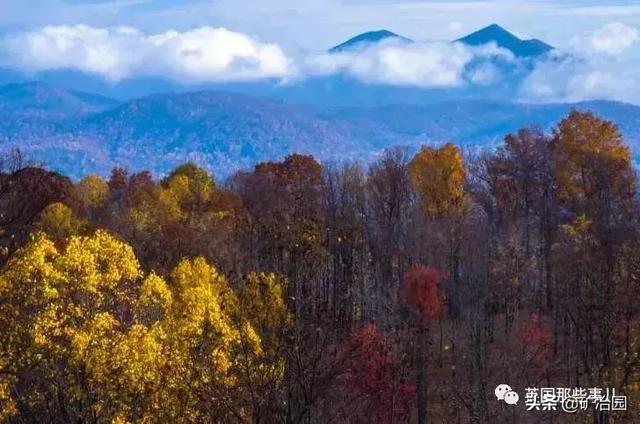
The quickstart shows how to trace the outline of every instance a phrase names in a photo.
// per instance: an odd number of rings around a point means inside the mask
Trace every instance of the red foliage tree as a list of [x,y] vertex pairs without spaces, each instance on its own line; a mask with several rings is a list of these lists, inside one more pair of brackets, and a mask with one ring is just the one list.
[[411,307],[421,320],[439,319],[443,315],[445,308],[444,295],[440,286],[444,276],[442,272],[434,268],[417,265],[405,274],[404,281],[401,291],[401,298],[405,304]]
[[360,408],[353,408],[348,421],[354,423],[390,423],[406,421],[409,408],[409,403],[415,392],[415,387],[407,381],[400,364],[395,357],[391,341],[373,324],[369,324],[350,335],[346,342],[347,359],[345,363],[343,378],[345,387]]
[[538,314],[532,313],[527,322],[518,328],[518,338],[522,347],[522,353],[528,370],[530,371],[531,377],[536,378],[543,374],[546,370],[548,366],[551,353],[551,336],[548,326],[543,323]]

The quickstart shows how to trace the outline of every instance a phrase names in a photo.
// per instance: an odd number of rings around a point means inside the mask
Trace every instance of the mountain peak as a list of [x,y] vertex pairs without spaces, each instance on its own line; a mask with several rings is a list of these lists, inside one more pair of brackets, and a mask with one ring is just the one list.
[[503,27],[496,23],[493,23],[480,30],[476,32],[487,32],[500,33],[507,34],[513,36],[510,32]]
[[411,42],[412,40],[392,32],[385,29],[370,31],[357,35],[342,43],[330,49],[329,52],[334,53],[357,48],[362,47],[363,45],[380,42],[384,40],[393,39],[406,42]]
[[533,57],[541,55],[553,49],[553,47],[537,39],[523,40],[519,38],[501,26],[495,23],[455,41],[474,46],[482,45],[490,43],[494,43],[500,47],[511,51],[515,56],[522,57]]

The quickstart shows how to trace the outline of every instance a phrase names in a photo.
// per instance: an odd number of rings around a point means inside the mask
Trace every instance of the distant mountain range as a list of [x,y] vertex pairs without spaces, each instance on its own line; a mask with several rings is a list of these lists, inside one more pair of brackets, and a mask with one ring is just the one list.
[[[124,166],[133,171],[148,169],[160,176],[188,159],[210,168],[218,177],[226,177],[238,169],[250,167],[259,161],[276,160],[295,152],[312,154],[324,161],[368,161],[390,146],[403,145],[415,151],[421,144],[454,141],[470,149],[493,148],[506,134],[525,126],[537,126],[548,130],[573,108],[592,111],[617,122],[636,156],[640,158],[640,107],[622,103],[598,101],[575,104],[532,105],[503,100],[516,98],[518,83],[530,70],[529,66],[552,50],[552,46],[538,40],[522,40],[495,24],[455,41],[473,46],[492,43],[524,59],[516,64],[495,62],[490,64],[511,76],[493,84],[478,87],[468,83],[456,88],[423,88],[366,83],[344,74],[313,77],[297,83],[284,84],[274,81],[186,86],[160,79],[127,80],[115,85],[76,71],[60,70],[37,75],[42,82],[24,82],[25,77],[10,71],[0,71],[0,150],[19,146],[33,159],[75,178],[91,173],[107,175],[114,166]],[[353,51],[381,42],[413,43],[410,39],[386,30],[362,33],[329,50],[330,55]],[[118,94],[122,100],[115,100],[104,94]],[[472,62],[469,67],[486,65]]]
[[[538,39],[522,40],[496,23],[488,26],[454,41],[471,46],[478,46],[493,43],[502,48],[509,50],[517,57],[536,57],[547,53],[554,49],[552,46]],[[336,53],[357,49],[381,42],[391,40],[409,43],[415,42],[410,39],[387,30],[379,30],[375,31],[367,32],[355,36],[344,42],[330,49],[329,52]]]
[[[158,77],[134,77],[115,83],[90,74],[68,69],[60,69],[40,72],[33,75],[25,75],[13,70],[0,69],[0,85],[35,80],[74,91],[94,93],[122,100],[129,100],[153,94],[176,93],[204,90],[230,91],[282,101],[302,103],[323,107],[332,106],[378,106],[382,104],[406,104],[423,105],[455,99],[490,99],[499,100],[507,97],[512,98],[517,95],[514,89],[530,69],[523,69],[517,65],[501,63],[496,59],[495,67],[504,77],[498,83],[477,85],[470,81],[457,87],[430,88],[366,82],[345,73],[316,76],[308,75],[304,78],[285,82],[278,80],[266,80],[249,82],[184,84]],[[553,47],[539,40],[522,40],[498,25],[494,24],[455,41],[473,46],[491,43],[509,50],[517,57],[529,60],[541,58]],[[377,30],[359,34],[327,51],[331,54],[336,54],[357,51],[362,48],[391,40],[401,43],[414,43],[411,39],[387,30]],[[481,67],[487,63],[468,63],[469,70],[474,70],[477,65]]]
[[77,178],[90,173],[105,175],[115,166],[124,166],[132,170],[148,169],[161,175],[185,160],[191,159],[207,167],[219,177],[226,177],[239,168],[248,168],[259,161],[279,159],[292,152],[309,153],[324,161],[369,160],[391,145],[405,145],[414,150],[421,144],[454,141],[473,149],[492,147],[508,133],[524,126],[536,125],[548,130],[573,107],[593,111],[617,122],[636,153],[640,151],[640,107],[614,102],[594,102],[575,104],[531,105],[483,100],[464,100],[441,102],[428,105],[391,105],[356,108],[324,108],[298,105],[235,93],[203,91],[191,93],[155,95],[122,103],[112,100],[37,83],[0,87],[0,148],[20,147],[31,157],[54,169]]

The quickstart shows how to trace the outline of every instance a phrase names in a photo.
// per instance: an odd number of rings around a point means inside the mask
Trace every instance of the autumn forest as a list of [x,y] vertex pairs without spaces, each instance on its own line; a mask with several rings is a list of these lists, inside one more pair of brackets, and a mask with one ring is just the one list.
[[[322,164],[310,156],[294,154],[278,162],[263,162],[222,182],[192,162],[180,166],[164,178],[117,168],[105,179],[91,174],[77,181],[38,166],[18,151],[3,153],[0,185],[0,423],[394,423],[640,423],[640,213],[636,173],[630,151],[615,124],[590,113],[573,111],[548,132],[528,127],[506,136],[498,148],[478,155],[451,144],[422,147],[414,156],[401,147],[388,150],[372,163]],[[600,412],[527,411],[522,403],[512,408],[495,400],[494,388],[505,382],[522,394],[527,387],[610,387],[628,396],[628,411]]]

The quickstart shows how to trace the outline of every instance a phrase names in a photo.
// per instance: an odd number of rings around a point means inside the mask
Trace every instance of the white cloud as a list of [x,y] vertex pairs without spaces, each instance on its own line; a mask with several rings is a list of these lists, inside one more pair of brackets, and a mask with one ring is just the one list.
[[489,85],[496,82],[500,78],[500,73],[497,67],[493,64],[489,62],[485,62],[469,73],[469,78],[472,83],[479,85]]
[[[363,81],[405,86],[428,87],[455,87],[465,84],[466,78],[465,71],[470,63],[477,59],[481,60],[490,57],[499,57],[505,60],[512,60],[513,56],[508,52],[493,45],[478,47],[469,47],[460,43],[429,42],[425,43],[408,43],[400,41],[386,41],[354,50],[349,50],[338,53],[317,55],[306,58],[304,69],[307,74],[323,75],[343,73],[353,76]],[[494,79],[495,74],[485,69],[485,74],[476,76],[486,85],[488,78]],[[475,83],[473,75],[470,80]]]
[[37,71],[69,68],[97,74],[113,81],[140,75],[157,75],[190,81],[224,81],[287,77],[292,71],[290,61],[277,45],[262,43],[244,34],[222,28],[202,27],[185,32],[171,31],[150,35],[131,27],[98,28],[85,25],[64,26],[48,26],[37,30],[15,34],[5,37],[0,43],[0,64],[30,71]]
[[624,52],[637,42],[640,37],[640,33],[637,29],[618,22],[614,22],[606,25],[592,32],[584,37],[577,37],[572,40],[572,45],[578,49],[588,49],[593,52],[598,53],[604,53],[614,55],[620,54]]
[[636,83],[640,78],[640,50],[624,58],[590,55],[580,57],[568,55],[560,56],[537,64],[534,70],[530,73],[521,86],[521,96],[523,100],[537,102],[575,102],[591,100],[609,100],[640,104],[640,87]]
[[[509,61],[515,60],[510,53],[493,45],[471,47],[456,43],[441,42],[411,43],[391,40],[336,54],[299,54],[295,59],[286,55],[278,45],[260,42],[245,34],[224,29],[206,26],[182,32],[173,30],[152,34],[127,26],[101,28],[85,25],[46,26],[32,31],[15,33],[0,39],[0,65],[31,72],[60,69],[72,69],[99,75],[114,82],[137,76],[160,76],[183,82],[243,81],[270,78],[285,80],[292,79],[299,80],[311,75],[347,74],[366,82],[421,87],[454,87],[468,83],[484,85],[495,81],[499,76],[497,70],[483,63],[494,56]],[[473,70],[467,69],[473,63]]]
[[523,82],[520,88],[520,94],[523,100],[538,102],[575,102],[591,100],[611,100],[640,104],[640,87],[636,83],[640,78],[640,47],[637,41],[640,35],[636,29],[619,23],[611,23],[582,37],[575,38],[573,43],[574,51],[557,53],[546,60],[537,62],[534,69]]

